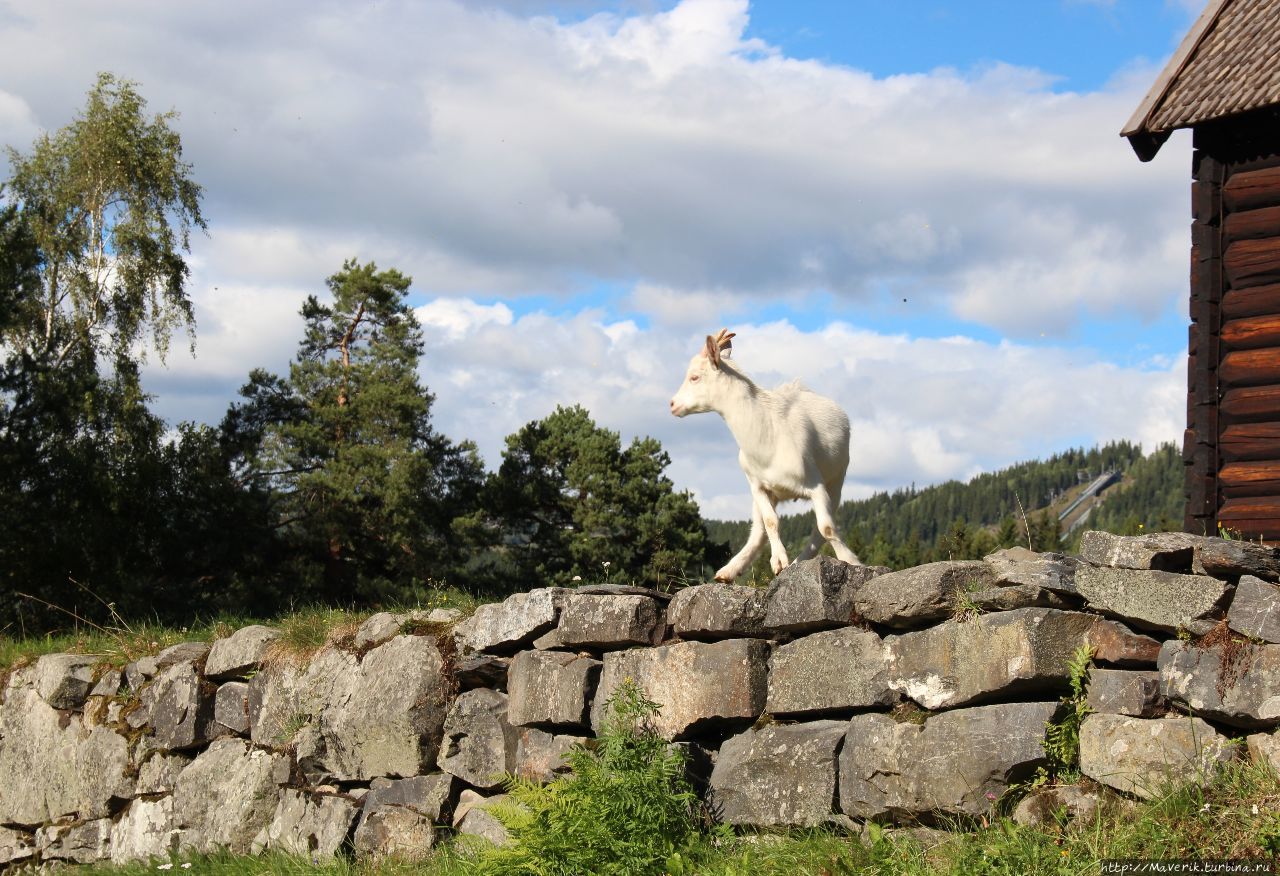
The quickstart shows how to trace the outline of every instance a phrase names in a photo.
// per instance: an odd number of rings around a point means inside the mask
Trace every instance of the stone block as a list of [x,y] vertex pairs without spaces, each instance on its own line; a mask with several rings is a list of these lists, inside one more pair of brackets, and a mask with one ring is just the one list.
[[982,590],[993,586],[995,576],[984,561],[941,561],[882,575],[871,580],[859,590],[854,605],[858,614],[870,621],[896,628],[915,628],[950,617],[955,613],[958,595],[965,592]]
[[79,709],[84,703],[94,686],[93,667],[99,658],[87,655],[71,654],[48,654],[40,657],[36,663],[33,675],[33,682],[38,693],[47,704],[56,709]]
[[561,588],[542,588],[510,596],[501,603],[480,605],[471,617],[459,623],[454,630],[460,652],[480,651],[504,654],[514,653],[539,636],[555,627],[567,591]]
[[508,721],[508,696],[498,692],[484,689],[476,689],[459,694],[446,717],[438,764],[440,769],[478,788],[495,789],[502,785],[505,775],[514,770],[517,739],[515,730]]
[[205,666],[205,673],[208,678],[215,680],[245,677],[259,668],[264,654],[270,645],[280,637],[277,630],[260,625],[252,625],[237,630],[229,636],[215,641],[211,647]]
[[809,715],[888,706],[898,701],[899,695],[890,685],[889,656],[883,640],[874,632],[849,628],[814,633],[775,648],[770,663],[765,711],[774,716]]
[[191,763],[192,758],[180,753],[173,753],[161,751],[155,751],[140,764],[138,771],[136,794],[140,796],[170,794],[175,791],[178,777],[184,768]]
[[296,789],[286,789],[281,792],[279,801],[270,822],[255,839],[252,850],[256,854],[268,849],[315,860],[331,860],[337,855],[350,835],[360,806],[346,797],[330,794],[310,793]]
[[568,651],[522,651],[512,659],[508,676],[509,712],[508,719],[512,725],[551,728],[587,728],[589,724],[589,707],[599,676],[602,663],[597,660]]
[[930,717],[924,724],[898,723],[885,714],[871,713],[854,716],[849,722],[839,760],[839,802],[844,814],[858,820],[907,820],[989,815],[998,799],[1011,784],[1025,780],[1046,760],[1043,744],[1045,726],[1058,708],[1057,702],[1026,702],[991,705],[950,711]]
[[1083,720],[1080,735],[1080,769],[1084,775],[1110,787],[1146,799],[1157,797],[1172,785],[1191,781],[1206,782],[1215,774],[1220,765],[1234,757],[1235,747],[1201,718],[1181,716],[1149,719],[1107,714],[1090,714]]
[[210,853],[224,848],[235,854],[249,854],[256,836],[273,818],[280,795],[273,777],[277,762],[287,758],[283,755],[252,747],[243,739],[223,738],[213,741],[179,776],[173,798],[173,818],[179,833],[179,848],[200,853]]
[[1079,562],[1076,558],[1056,553],[1038,553],[1022,547],[1013,547],[994,552],[983,558],[991,573],[994,586],[1002,588],[1011,587],[1035,587],[1069,597],[1077,594],[1074,579]]
[[1194,537],[1183,533],[1154,533],[1137,536],[1122,536],[1100,531],[1088,531],[1083,534],[1080,545],[1080,559],[1095,565],[1121,569],[1144,570],[1157,570],[1188,573],[1192,572],[1195,543]]
[[766,701],[769,643],[755,639],[733,639],[719,642],[680,642],[653,648],[607,652],[592,710],[592,725],[598,735],[608,714],[607,703],[624,680],[631,679],[651,699],[659,704],[661,711],[652,721],[656,731],[668,740],[685,739],[717,726],[751,724],[761,713]]
[[593,595],[572,593],[566,597],[557,629],[560,641],[564,646],[606,649],[654,643],[660,615],[656,601],[648,596],[628,595]]
[[1230,592],[1230,585],[1215,578],[1161,571],[1102,568],[1083,565],[1077,570],[1076,583],[1080,593],[1094,609],[1142,628],[1173,634],[1182,628],[1201,635],[1213,627],[1212,618],[1223,611]]
[[36,846],[43,862],[66,862],[86,865],[105,860],[109,857],[112,828],[112,821],[108,817],[82,821],[77,821],[66,824],[52,824],[41,827],[36,833]]
[[364,650],[385,643],[400,633],[406,619],[404,615],[387,612],[378,612],[366,619],[356,631],[352,644],[358,650]]
[[1160,676],[1158,671],[1144,670],[1121,670],[1094,668],[1090,673],[1087,691],[1087,704],[1095,712],[1146,718],[1157,717],[1167,709],[1167,703],[1160,690]]
[[667,607],[667,622],[681,639],[705,640],[765,636],[766,591],[759,588],[728,584],[702,584],[684,588],[676,593]]
[[511,842],[510,834],[498,818],[492,811],[493,807],[506,803],[509,799],[507,795],[502,794],[486,797],[468,789],[461,793],[452,824],[459,835],[466,837],[473,837],[497,846],[504,846]]
[[1239,580],[1228,613],[1229,627],[1239,633],[1271,643],[1280,643],[1280,585],[1270,583],[1252,575],[1244,575]]
[[216,692],[214,702],[214,717],[217,722],[234,733],[244,735],[249,732],[248,697],[249,686],[246,682],[230,681],[219,686]]
[[710,780],[711,805],[717,819],[730,824],[760,827],[812,827],[832,820],[837,781],[836,768],[838,750],[844,739],[847,721],[822,720],[808,723],[780,725],[776,724],[746,731],[725,741],[719,751]]
[[926,629],[887,638],[889,685],[927,709],[946,709],[993,699],[1065,691],[1069,674],[1068,661],[1074,651],[1086,643],[1098,619],[1090,614],[1039,608],[1028,608],[951,621]]
[[1012,817],[1013,822],[1025,827],[1057,829],[1061,819],[1086,826],[1094,821],[1099,810],[1100,798],[1097,791],[1084,789],[1077,785],[1059,785],[1037,789],[1020,801],[1015,808]]
[[870,581],[888,572],[887,568],[848,564],[831,557],[819,556],[809,560],[795,562],[781,571],[770,584],[765,596],[766,607],[765,622],[766,631],[798,634],[850,625],[853,619],[856,593]]
[[1267,763],[1273,771],[1280,775],[1280,736],[1275,733],[1259,733],[1249,735],[1246,740],[1247,750],[1251,761],[1255,763]]
[[585,742],[589,737],[549,733],[532,727],[521,727],[516,730],[518,735],[514,775],[545,783],[568,771],[567,753],[576,745]]
[[174,815],[174,797],[170,795],[153,800],[139,798],[132,801],[112,828],[110,858],[113,863],[120,864],[152,858],[167,858],[177,853],[180,844],[182,832],[177,826]]
[[215,737],[214,719],[215,687],[203,679],[194,664],[183,661],[162,668],[154,679],[142,689],[139,695],[141,706],[131,717],[131,724],[135,720],[144,721],[151,730],[152,739],[158,747],[167,750],[181,750],[203,746]]
[[1280,725],[1280,645],[1256,645],[1234,642],[1225,642],[1209,646],[1171,639],[1163,644],[1158,664],[1162,694],[1195,714],[1233,726],[1249,729],[1267,729]]

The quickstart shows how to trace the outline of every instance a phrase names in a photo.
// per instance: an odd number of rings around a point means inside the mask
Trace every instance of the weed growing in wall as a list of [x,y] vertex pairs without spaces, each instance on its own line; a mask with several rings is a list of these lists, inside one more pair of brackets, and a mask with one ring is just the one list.
[[687,780],[684,755],[654,732],[650,721],[660,710],[632,681],[622,683],[608,703],[610,717],[595,741],[573,749],[567,757],[573,771],[547,785],[512,777],[507,782],[510,804],[492,808],[514,839],[511,846],[483,850],[477,855],[475,873],[496,876],[589,876],[593,874],[663,874],[669,861],[698,841],[699,802]]

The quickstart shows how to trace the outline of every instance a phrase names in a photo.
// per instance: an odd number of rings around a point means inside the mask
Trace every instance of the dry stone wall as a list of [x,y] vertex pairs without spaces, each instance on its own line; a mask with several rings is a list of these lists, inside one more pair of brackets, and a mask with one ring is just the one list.
[[[897,573],[820,558],[790,566],[765,589],[707,583],[670,595],[633,587],[541,588],[481,608],[464,621],[446,612],[426,616],[374,615],[350,639],[303,662],[265,658],[277,634],[261,625],[242,629],[212,645],[186,643],[112,671],[90,656],[55,653],[11,673],[0,704],[0,870],[50,862],[124,861],[225,848],[242,854],[277,849],[311,855],[415,856],[457,831],[504,841],[501,823],[488,811],[509,773],[547,782],[566,770],[565,753],[600,730],[610,695],[629,678],[662,707],[655,729],[687,753],[697,784],[720,820],[745,827],[915,823],[987,816],[1003,793],[1045,763],[1045,725],[1059,714],[1073,651],[1087,644],[1095,654],[1079,751],[1083,773],[1128,795],[1151,796],[1167,781],[1203,777],[1233,757],[1280,758],[1280,557],[1269,547],[1175,534],[1125,538],[1088,532],[1078,558],[1010,548],[979,561],[934,563]],[[1090,802],[1054,798],[1027,801],[1017,811],[1089,810]]]

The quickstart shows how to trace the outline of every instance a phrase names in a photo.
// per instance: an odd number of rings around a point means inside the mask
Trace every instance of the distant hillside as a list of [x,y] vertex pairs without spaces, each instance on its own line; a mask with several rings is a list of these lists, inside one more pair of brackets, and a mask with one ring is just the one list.
[[[913,487],[842,503],[835,517],[849,544],[865,562],[900,568],[940,559],[977,558],[999,547],[1030,543],[1037,550],[1071,549],[1085,527],[1123,533],[1177,528],[1182,518],[1182,460],[1173,444],[1165,444],[1145,458],[1137,445],[1122,441],[1089,450],[1072,449],[1045,460],[1019,463],[1001,471],[979,475],[966,483],[954,481],[917,490]],[[1116,471],[1120,479],[1100,493],[1092,509],[1085,502],[1069,515],[1069,522],[1087,516],[1086,525],[1064,537],[1057,518],[1094,478],[1107,471]],[[793,555],[802,548],[814,526],[812,511],[782,518],[781,536]],[[706,521],[711,539],[738,549],[745,540],[750,525],[745,521]],[[759,574],[767,570],[768,550],[756,561]]]

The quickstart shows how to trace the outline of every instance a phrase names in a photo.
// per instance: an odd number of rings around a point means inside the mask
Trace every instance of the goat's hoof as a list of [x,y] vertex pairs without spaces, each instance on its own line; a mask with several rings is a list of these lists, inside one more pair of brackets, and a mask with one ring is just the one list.
[[713,578],[714,582],[719,583],[731,584],[736,579],[737,574],[726,568],[717,572]]
[[774,558],[770,563],[773,574],[777,575],[785,568],[787,564],[785,560]]

